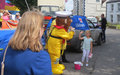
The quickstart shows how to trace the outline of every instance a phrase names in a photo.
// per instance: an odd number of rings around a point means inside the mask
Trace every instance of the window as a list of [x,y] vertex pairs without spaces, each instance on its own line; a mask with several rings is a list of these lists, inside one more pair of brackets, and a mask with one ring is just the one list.
[[120,3],[118,3],[118,11],[120,11]]
[[55,12],[58,11],[59,11],[59,7],[57,6],[39,6],[40,9],[42,13],[46,16],[55,16]]
[[114,4],[111,4],[111,11],[115,10],[114,9]]
[[120,22],[120,15],[117,15],[117,20],[119,24]]
[[45,15],[49,15],[50,9],[51,8],[44,6],[46,7],[42,6],[41,5],[40,9],[44,16]]
[[88,25],[90,28],[94,28],[94,27],[93,23],[89,20],[87,20]]
[[55,8],[54,6],[52,7],[51,8],[50,14],[53,16],[55,16],[55,12],[58,11],[59,11],[59,7],[56,6]]
[[111,15],[111,23],[113,23],[113,15]]
[[96,2],[100,2],[100,0],[96,0]]

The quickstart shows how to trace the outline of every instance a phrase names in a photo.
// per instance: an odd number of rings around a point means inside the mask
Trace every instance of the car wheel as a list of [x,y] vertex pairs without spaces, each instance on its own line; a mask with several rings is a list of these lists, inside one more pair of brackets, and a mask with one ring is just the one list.
[[99,45],[99,47],[102,43],[101,35],[100,34],[97,41],[97,45]]

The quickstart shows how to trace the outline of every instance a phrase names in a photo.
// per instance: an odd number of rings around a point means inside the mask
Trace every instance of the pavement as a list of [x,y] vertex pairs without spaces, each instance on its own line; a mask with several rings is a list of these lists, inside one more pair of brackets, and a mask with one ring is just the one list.
[[[107,29],[106,32],[106,43],[104,43],[100,46],[94,46],[93,51],[93,58],[89,60],[89,66],[87,67],[85,66],[81,67],[81,70],[75,70],[74,67],[74,63],[63,63],[66,67],[65,71],[64,69],[64,74],[62,75],[120,75],[120,30],[111,29]],[[82,54],[80,53],[68,52],[66,55],[67,59],[71,61],[81,61]]]

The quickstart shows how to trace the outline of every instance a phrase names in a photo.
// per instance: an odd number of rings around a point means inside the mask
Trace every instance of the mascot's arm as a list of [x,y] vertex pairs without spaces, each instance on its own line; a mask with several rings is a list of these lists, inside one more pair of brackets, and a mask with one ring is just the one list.
[[55,33],[56,36],[59,37],[64,38],[62,39],[68,40],[72,39],[74,34],[74,31],[70,31],[69,33],[67,32],[63,29],[58,29]]

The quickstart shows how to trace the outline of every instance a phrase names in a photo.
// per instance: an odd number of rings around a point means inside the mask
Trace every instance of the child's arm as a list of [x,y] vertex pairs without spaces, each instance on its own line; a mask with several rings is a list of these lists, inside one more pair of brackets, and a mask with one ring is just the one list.
[[91,48],[90,53],[92,53],[93,45],[92,41],[90,45],[91,45]]
[[81,35],[83,32],[82,30],[79,34],[79,39],[82,40],[85,38],[81,37]]

